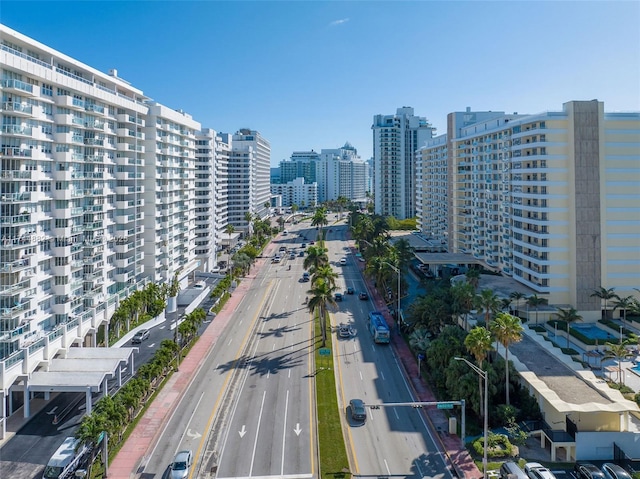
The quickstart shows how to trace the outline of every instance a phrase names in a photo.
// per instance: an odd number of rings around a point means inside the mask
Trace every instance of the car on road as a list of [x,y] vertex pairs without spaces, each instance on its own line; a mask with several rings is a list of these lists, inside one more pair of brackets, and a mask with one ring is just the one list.
[[150,335],[150,331],[146,329],[141,329],[143,330],[138,331],[133,337],[131,341],[132,344],[140,344],[144,341],[148,339]]
[[304,257],[304,251],[300,251],[299,254],[300,257]]
[[352,287],[347,287],[346,294],[351,295],[353,295],[355,292],[354,288]]
[[361,291],[358,296],[360,300],[368,300],[369,298],[369,296],[367,292],[365,291]]
[[366,421],[366,409],[364,405],[364,401],[360,399],[351,399],[348,407],[350,414],[351,418],[355,421],[361,422],[363,425]]
[[303,249],[307,247],[307,244],[306,243],[302,243],[301,245],[301,249],[302,247]]
[[530,479],[556,479],[555,475],[547,468],[541,464],[536,462],[529,462],[524,465],[524,470],[527,475]]
[[340,265],[343,266],[347,264],[347,262],[346,258],[341,258],[340,261]]
[[307,282],[310,281],[310,276],[309,272],[305,271],[304,273],[303,271],[302,280],[303,282]]
[[579,479],[606,479],[605,475],[598,467],[593,464],[584,462],[577,462],[574,467],[574,471]]
[[338,292],[334,294],[334,299],[336,302],[341,301],[343,301],[343,294]]
[[310,241],[310,245],[315,245],[315,241]]
[[291,252],[289,256],[289,259],[292,260],[296,258],[296,256],[294,252]]
[[171,479],[183,479],[189,477],[190,470],[192,463],[192,450],[185,450],[177,453],[170,467],[170,475]]
[[607,479],[631,479],[631,475],[622,467],[616,464],[612,463],[604,463],[602,466],[602,470]]
[[272,263],[280,263],[281,258],[279,257],[281,256],[276,256],[272,259]]
[[339,337],[344,338],[349,338],[351,335],[350,327],[347,324],[341,323],[338,328],[338,333]]

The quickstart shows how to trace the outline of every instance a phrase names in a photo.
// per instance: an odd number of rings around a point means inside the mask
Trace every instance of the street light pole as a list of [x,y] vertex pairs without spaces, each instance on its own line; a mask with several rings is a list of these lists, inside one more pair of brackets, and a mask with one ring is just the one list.
[[488,469],[487,471],[488,459],[487,453],[488,449],[488,373],[464,358],[458,357],[454,357],[455,360],[464,362],[476,372],[479,376],[483,378],[484,382],[484,443],[483,466],[483,475],[484,479],[488,479]]

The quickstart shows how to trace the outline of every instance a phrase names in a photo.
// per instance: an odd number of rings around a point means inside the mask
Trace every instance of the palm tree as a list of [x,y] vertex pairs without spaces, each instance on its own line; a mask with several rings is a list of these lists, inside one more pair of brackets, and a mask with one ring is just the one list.
[[450,290],[453,297],[453,301],[454,307],[459,314],[464,316],[464,330],[468,331],[468,313],[473,309],[475,294],[475,290],[471,283],[459,281],[454,283]]
[[[328,224],[327,216],[326,211],[322,206],[316,209],[311,221],[311,225],[321,229]],[[323,234],[323,230],[321,230],[321,235]]]
[[326,346],[326,327],[328,311],[328,306],[336,307],[336,303],[333,296],[337,286],[332,286],[329,282],[319,278],[308,291],[311,297],[308,303],[308,308],[313,315],[319,314],[322,344],[321,348]]
[[515,301],[516,301],[516,308],[517,314],[519,317],[520,311],[519,313],[520,301],[521,300],[526,298],[526,294],[518,291],[514,291],[510,293],[510,298]]
[[622,386],[624,383],[624,376],[622,372],[622,366],[621,364],[623,360],[634,355],[627,349],[625,343],[616,344],[609,342],[604,343],[609,348],[605,351],[604,358],[609,359],[613,358],[617,361],[618,369],[618,381]]
[[419,327],[414,330],[409,337],[409,343],[411,347],[415,350],[423,353],[426,352],[429,347],[430,341],[432,334],[428,329],[423,327]]
[[328,283],[333,287],[336,286],[335,282],[339,275],[331,267],[329,264],[315,268],[311,277],[311,281],[312,285],[318,281],[322,280]]
[[478,287],[480,278],[480,270],[473,268],[474,269],[469,269],[466,274],[467,281],[473,286],[474,290]]
[[398,265],[400,269],[406,272],[409,265],[412,259],[414,259],[414,252],[408,240],[403,238],[395,242],[392,248],[398,260]]
[[500,301],[496,294],[492,290],[488,289],[483,289],[480,294],[476,296],[476,304],[484,311],[485,323],[488,326],[491,319],[491,316],[500,310]]
[[608,301],[617,297],[614,291],[614,288],[607,289],[601,286],[600,289],[594,290],[590,297],[597,297],[604,301],[604,317],[608,320]]
[[619,308],[622,313],[622,317],[623,325],[626,321],[626,316],[627,310],[631,309],[633,305],[634,297],[630,295],[622,298],[616,295],[616,300],[613,305],[614,307],[613,311]]
[[548,304],[548,300],[546,298],[540,297],[536,294],[534,294],[527,298],[527,304],[535,308],[535,324],[537,327],[538,323],[538,309],[540,305],[544,305]]
[[328,250],[319,245],[317,246],[312,246],[307,249],[307,254],[303,262],[303,267],[308,270],[312,273],[316,270],[321,267],[329,264],[327,253]]
[[[467,349],[475,358],[479,368],[484,371],[482,365],[492,347],[492,339],[490,331],[486,328],[481,326],[475,326],[465,338],[464,343]],[[482,383],[483,377],[479,375],[479,384],[480,410],[479,415],[483,416],[483,413],[480,413],[483,410],[481,406],[483,402]]]
[[522,341],[523,328],[520,319],[508,313],[500,312],[490,324],[490,330],[496,338],[503,346],[505,349],[505,368],[506,382],[505,386],[506,392],[506,401],[507,407],[510,403],[509,394],[510,389],[509,376],[509,371],[508,348],[511,343]]
[[567,309],[559,309],[557,313],[555,313],[556,319],[566,322],[567,326],[567,348],[571,347],[570,346],[570,331],[571,323],[576,321],[580,321],[583,319],[581,315],[580,316],[575,308],[571,308]]

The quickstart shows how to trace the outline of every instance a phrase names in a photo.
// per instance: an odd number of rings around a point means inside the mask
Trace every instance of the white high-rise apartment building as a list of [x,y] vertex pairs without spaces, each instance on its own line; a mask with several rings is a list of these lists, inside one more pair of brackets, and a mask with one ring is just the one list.
[[[529,115],[497,115],[490,119],[478,117],[476,121],[456,129],[450,115],[447,143],[448,181],[447,193],[452,211],[448,221],[440,199],[423,201],[421,221],[425,234],[430,232],[430,225],[446,222],[450,251],[468,253],[489,267],[509,276],[547,298],[550,304],[574,306],[585,319],[600,317],[600,299],[591,294],[600,287],[613,288],[619,296],[639,296],[635,290],[640,283],[640,163],[637,158],[640,145],[640,113],[604,113],[604,103],[595,100],[567,102],[561,111]],[[432,181],[424,171],[436,171],[442,175],[442,165],[433,165],[433,158],[438,157],[443,141],[434,142],[420,151],[424,199],[432,189],[442,191],[442,177]]]
[[279,196],[281,199],[279,206],[284,207],[290,207],[294,205],[300,206],[305,206],[314,205],[318,203],[317,183],[306,183],[303,177],[299,177],[285,184],[279,183],[271,185],[271,192],[272,196]]
[[220,242],[216,242],[216,254],[223,244],[222,238],[225,238],[227,234],[226,229],[229,224],[228,204],[229,198],[229,175],[228,171],[229,165],[229,159],[231,155],[231,135],[223,133],[219,133],[215,138],[215,150],[214,173],[216,180],[214,196],[216,227],[216,239],[220,238]]
[[215,168],[216,156],[216,139],[217,133],[212,129],[204,128],[197,134],[196,145],[196,158],[195,162],[196,170],[195,174],[196,178],[195,189],[196,230],[195,251],[196,256],[200,262],[199,269],[205,272],[209,272],[217,265],[216,246],[222,243],[217,233],[218,229],[215,212],[217,207],[215,190],[216,186]]
[[435,129],[427,122],[426,118],[415,116],[413,108],[409,107],[398,108],[395,115],[375,115],[373,121],[374,197],[375,213],[385,216],[393,216],[398,219],[405,219],[415,217],[416,213],[416,180],[415,153],[428,139],[432,138]]
[[270,143],[255,130],[241,129],[232,136],[231,149],[228,165],[228,186],[229,190],[228,209],[228,221],[238,231],[247,231],[248,225],[245,215],[249,213],[262,219],[269,215],[270,206]]
[[355,148],[348,141],[343,147],[334,149],[322,149],[319,158],[316,162],[316,178],[318,185],[318,202],[334,201],[340,197],[355,201],[363,201],[366,195],[366,176],[367,170],[366,163],[361,160]]
[[153,282],[165,283],[171,281],[176,274],[183,288],[188,282],[188,275],[200,265],[195,254],[196,223],[195,187],[196,135],[200,128],[200,124],[184,113],[150,101],[145,131],[146,139],[145,184],[145,231],[144,235],[145,267]]
[[95,345],[95,332],[113,313],[118,299],[126,297],[144,283],[142,236],[144,232],[144,162],[147,107],[143,93],[117,77],[117,73],[104,74],[4,26],[0,26],[2,41],[0,53],[2,126],[0,158],[0,360],[7,359],[10,363],[0,363],[6,377],[8,364],[14,365],[29,345],[35,355],[48,343],[52,348],[63,332],[70,341],[83,341],[87,333]]

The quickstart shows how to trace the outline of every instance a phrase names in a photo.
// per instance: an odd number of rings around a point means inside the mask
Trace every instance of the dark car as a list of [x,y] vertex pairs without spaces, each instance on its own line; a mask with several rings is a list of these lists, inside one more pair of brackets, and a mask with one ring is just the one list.
[[355,291],[353,287],[347,287],[346,294],[352,295],[356,292]]
[[334,299],[336,301],[343,301],[343,297],[342,293],[338,293],[340,292],[336,293],[335,292]]
[[361,399],[351,399],[349,403],[349,409],[351,418],[355,421],[363,422],[363,425],[366,421],[366,409],[364,403]]
[[340,324],[338,328],[338,333],[339,337],[344,338],[348,338],[351,336],[351,332],[349,326],[346,324]]
[[141,344],[143,341],[148,339],[150,335],[150,331],[145,329],[138,331],[133,337],[131,341],[132,344]]
[[607,479],[631,479],[631,476],[625,469],[618,465],[613,463],[604,463],[602,466],[602,470],[604,474]]
[[362,300],[368,300],[369,298],[368,293],[364,291],[361,291],[359,294],[359,299]]
[[574,467],[574,471],[579,479],[606,479],[605,475],[598,467],[593,464],[589,463],[576,463]]

